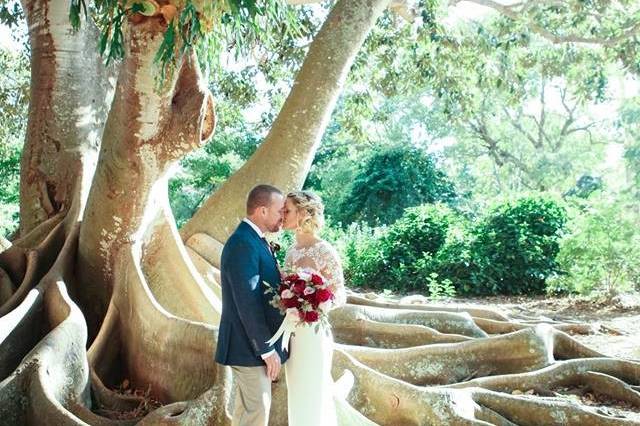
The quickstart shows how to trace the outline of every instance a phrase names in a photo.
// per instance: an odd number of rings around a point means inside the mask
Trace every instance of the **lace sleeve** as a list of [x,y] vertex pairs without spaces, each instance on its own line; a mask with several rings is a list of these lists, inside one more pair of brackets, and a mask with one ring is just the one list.
[[294,271],[300,269],[309,268],[315,270],[326,279],[334,294],[334,306],[340,306],[346,304],[346,293],[344,281],[343,271],[339,255],[333,246],[329,242],[322,241],[310,247],[299,249],[291,247],[286,255],[285,266],[289,271]]
[[346,304],[346,293],[342,266],[340,258],[337,252],[329,243],[324,243],[324,249],[320,254],[321,258],[318,264],[320,274],[326,278],[335,295],[334,303],[335,307],[341,306]]

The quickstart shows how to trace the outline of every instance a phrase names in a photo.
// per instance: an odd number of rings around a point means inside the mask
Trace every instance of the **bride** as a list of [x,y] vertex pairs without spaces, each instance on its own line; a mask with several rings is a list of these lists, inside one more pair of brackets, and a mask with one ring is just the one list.
[[[299,325],[292,336],[290,343],[290,357],[285,366],[288,394],[288,425],[293,426],[335,426],[337,422],[332,389],[333,383],[331,375],[333,348],[333,337],[330,328],[321,327],[317,332],[315,326]],[[321,200],[316,194],[306,191],[298,191],[287,194],[283,213],[284,219],[283,228],[295,231],[295,243],[288,251],[285,260],[285,266],[287,270],[295,271],[304,268],[310,268],[322,275],[332,288],[335,296],[333,307],[343,305],[346,301],[343,273],[339,257],[334,247],[329,243],[319,238],[317,234],[324,222],[323,214],[324,208]]]

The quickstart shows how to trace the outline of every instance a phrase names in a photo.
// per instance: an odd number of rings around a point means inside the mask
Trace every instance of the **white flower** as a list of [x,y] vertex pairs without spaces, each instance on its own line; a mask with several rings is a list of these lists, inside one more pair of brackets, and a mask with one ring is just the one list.
[[315,293],[315,289],[312,287],[305,287],[304,291],[304,295],[309,295]]
[[286,310],[286,314],[291,316],[295,318],[299,318],[299,313],[297,309],[295,308],[289,308]]
[[286,289],[281,293],[281,297],[285,299],[288,299],[294,297],[294,293],[288,289]]
[[309,281],[311,278],[311,274],[308,272],[304,271],[300,271],[298,274],[299,278],[305,281]]

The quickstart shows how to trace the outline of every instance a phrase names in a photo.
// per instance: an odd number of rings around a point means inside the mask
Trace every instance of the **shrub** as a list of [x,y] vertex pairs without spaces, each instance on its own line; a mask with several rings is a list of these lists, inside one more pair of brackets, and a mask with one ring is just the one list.
[[407,209],[402,217],[392,225],[386,228],[379,228],[377,232],[370,228],[367,233],[347,243],[345,254],[347,258],[347,277],[352,285],[382,290],[387,289],[406,291],[418,290],[424,292],[427,288],[427,280],[425,280],[425,271],[430,269],[433,256],[445,242],[451,214],[448,208],[438,205],[427,205]]
[[559,251],[559,241],[566,222],[566,210],[553,200],[535,197],[529,197],[512,202],[508,202],[494,208],[473,230],[474,238],[470,246],[470,256],[477,271],[473,277],[473,282],[477,287],[474,292],[482,294],[539,294],[544,292],[546,280],[560,271],[556,258]]
[[446,239],[451,213],[449,209],[443,206],[426,205],[407,209],[402,217],[391,226],[383,239],[386,253],[385,257],[389,265],[396,265],[402,263],[409,264],[423,257],[424,254],[434,255],[442,246]]
[[561,241],[558,262],[565,273],[551,280],[548,287],[549,293],[575,293],[588,294],[592,292],[602,292],[612,295],[617,292],[640,287],[640,219],[631,200],[621,198],[608,197],[600,193],[597,197],[587,200],[573,199],[570,211],[571,220],[569,234]]
[[450,280],[447,277],[443,280],[438,280],[438,274],[432,271],[426,279],[429,292],[429,297],[433,300],[438,300],[446,298],[450,298],[455,297],[456,293],[455,288]]
[[424,271],[427,273],[436,272],[440,277],[445,277],[451,281],[457,293],[461,295],[466,295],[481,294],[483,285],[482,278],[479,267],[479,263],[473,255],[472,248],[473,236],[470,231],[468,223],[459,220],[456,222],[458,234],[451,232],[445,244],[435,257],[431,267],[431,271]]
[[455,187],[448,177],[438,166],[434,157],[423,150],[403,145],[399,147],[387,148],[371,155],[354,177],[349,189],[344,193],[337,211],[333,212],[336,219],[344,224],[360,221],[373,225],[391,224],[402,216],[406,208],[417,206],[427,203],[452,202],[456,199]]

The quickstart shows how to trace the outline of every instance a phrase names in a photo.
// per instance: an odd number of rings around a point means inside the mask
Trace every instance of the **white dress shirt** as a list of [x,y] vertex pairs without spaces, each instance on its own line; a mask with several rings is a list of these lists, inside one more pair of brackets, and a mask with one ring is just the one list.
[[265,236],[261,229],[254,223],[249,219],[248,218],[244,218],[243,221],[244,222],[251,226],[253,230],[257,233],[260,238],[265,238]]

